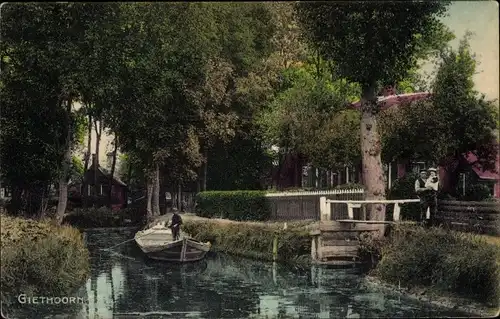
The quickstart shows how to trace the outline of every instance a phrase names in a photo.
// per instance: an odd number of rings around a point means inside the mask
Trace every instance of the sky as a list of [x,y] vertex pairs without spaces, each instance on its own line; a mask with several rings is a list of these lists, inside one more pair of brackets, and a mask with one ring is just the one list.
[[[448,16],[441,20],[455,33],[456,39],[449,43],[453,48],[457,48],[460,41],[467,31],[471,31],[475,34],[470,41],[471,49],[477,56],[478,63],[477,70],[478,74],[475,75],[474,80],[478,91],[485,94],[488,99],[499,99],[499,4],[495,1],[461,1],[453,2],[448,8]],[[432,69],[429,65],[424,67],[425,71]]]

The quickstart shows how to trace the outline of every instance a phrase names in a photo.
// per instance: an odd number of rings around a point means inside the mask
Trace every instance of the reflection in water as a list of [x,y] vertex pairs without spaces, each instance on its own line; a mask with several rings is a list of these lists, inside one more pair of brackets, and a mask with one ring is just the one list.
[[419,302],[371,291],[360,283],[362,275],[358,270],[344,270],[313,267],[307,271],[293,271],[283,266],[220,255],[210,255],[204,260],[196,263],[182,265],[157,262],[146,259],[133,242],[117,247],[114,252],[99,249],[112,246],[132,236],[134,232],[128,231],[116,232],[100,231],[87,233],[86,237],[92,260],[92,275],[80,292],[87,296],[88,303],[83,305],[77,315],[72,314],[69,318],[137,318],[148,315],[148,318],[345,318],[392,317],[449,316],[464,315],[459,313],[443,311]]
[[87,294],[88,305],[84,307],[86,316],[84,317],[93,318],[100,317],[109,318],[113,317],[115,302],[117,300],[123,296],[125,278],[124,273],[120,264],[114,264],[109,272],[102,272],[96,277],[92,276],[86,283],[85,287]]

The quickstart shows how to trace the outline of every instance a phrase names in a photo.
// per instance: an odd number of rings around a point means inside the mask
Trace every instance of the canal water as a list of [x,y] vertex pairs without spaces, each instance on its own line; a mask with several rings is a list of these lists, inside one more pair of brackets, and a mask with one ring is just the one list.
[[303,270],[217,254],[210,254],[205,260],[193,264],[177,265],[147,260],[133,241],[124,244],[110,251],[105,249],[132,237],[134,232],[130,230],[113,231],[99,230],[85,233],[86,241],[91,252],[92,264],[91,278],[74,296],[83,298],[83,303],[62,306],[46,305],[36,305],[26,306],[9,314],[9,318],[90,318],[94,319],[129,318],[305,318],[442,317],[464,316],[464,314],[440,309],[421,302],[371,290],[362,283],[362,273],[356,269],[344,270],[315,267]]

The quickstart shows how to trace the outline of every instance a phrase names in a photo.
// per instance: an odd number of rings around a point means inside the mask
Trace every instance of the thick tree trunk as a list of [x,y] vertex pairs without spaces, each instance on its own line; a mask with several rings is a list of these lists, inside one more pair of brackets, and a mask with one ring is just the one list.
[[94,118],[94,126],[96,134],[95,156],[94,171],[94,186],[93,195],[98,197],[99,193],[97,179],[98,173],[97,175],[97,171],[99,167],[100,145],[102,130],[102,122],[96,120],[98,119]]
[[50,186],[46,184],[43,186],[42,195],[40,206],[39,217],[40,219],[44,218],[48,207],[48,203],[50,198]]
[[177,200],[177,207],[180,212],[182,208],[182,184],[179,180],[178,184],[178,188],[177,193],[178,193]]
[[207,189],[207,182],[208,164],[208,151],[209,150],[205,149],[204,154],[205,160],[203,166],[203,178],[202,191],[206,191]]
[[[90,160],[92,152],[91,148],[92,134],[92,117],[89,113],[88,117],[87,138],[87,150],[85,154],[84,169],[84,177],[82,180],[81,189],[80,191],[83,198],[85,196],[89,194],[87,194],[88,182],[85,178],[86,173],[89,167]],[[82,204],[83,204],[84,209],[85,207],[86,209],[88,200],[84,200]]]
[[159,174],[160,176],[160,171],[159,164],[156,163],[153,178],[152,202],[152,205],[154,216],[160,216],[159,196],[160,192],[160,179]]
[[101,138],[102,134],[102,130],[103,124],[102,126],[102,121],[99,120],[99,122],[95,117],[94,120],[94,126],[96,134],[96,140],[95,151],[97,163],[99,163],[100,145]]
[[112,162],[110,175],[109,180],[109,187],[108,202],[109,208],[112,208],[113,202],[112,203],[113,198],[112,193],[113,195],[113,184],[115,169],[116,165],[116,161],[118,145],[118,137],[116,133],[115,132],[114,146]]
[[7,207],[10,214],[15,215],[21,215],[22,197],[23,190],[21,186],[22,185],[12,184],[12,191],[10,203]]
[[28,211],[30,216],[40,218],[43,216],[44,208],[43,210],[44,205],[45,193],[45,186],[43,182],[37,182],[30,185],[28,195],[29,193],[28,201],[29,207]]
[[[362,98],[361,131],[362,174],[364,183],[366,190],[366,200],[380,200],[385,199],[385,178],[381,158],[381,140],[378,128],[377,109],[374,86],[363,90]],[[370,220],[385,220],[385,205],[371,205],[370,214]]]
[[127,184],[130,188],[130,186],[129,186],[131,181],[132,175],[132,165],[130,159],[128,161],[128,165],[127,180]]
[[153,216],[152,205],[153,185],[153,181],[151,178],[147,178],[147,217],[150,221]]
[[89,164],[91,156],[92,151],[91,151],[92,131],[92,117],[89,113],[88,118],[87,137],[87,149],[85,154],[84,163],[84,172],[86,172],[89,166]]
[[71,136],[72,138],[71,112],[72,99],[68,99],[66,109],[66,122],[67,128],[65,146],[65,154],[62,165],[62,170],[59,181],[59,196],[57,208],[56,213],[56,218],[59,223],[61,223],[63,219],[66,210],[68,198],[68,179],[71,162]]

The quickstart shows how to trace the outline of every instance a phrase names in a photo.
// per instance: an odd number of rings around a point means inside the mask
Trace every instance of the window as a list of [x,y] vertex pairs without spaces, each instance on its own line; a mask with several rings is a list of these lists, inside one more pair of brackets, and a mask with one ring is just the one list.
[[428,169],[427,168],[427,166],[425,162],[412,162],[411,167],[412,165],[411,169],[414,173],[418,173],[422,170]]
[[12,196],[12,192],[10,188],[11,187],[5,187],[4,189],[3,187],[4,193],[4,197],[6,198],[10,198]]

